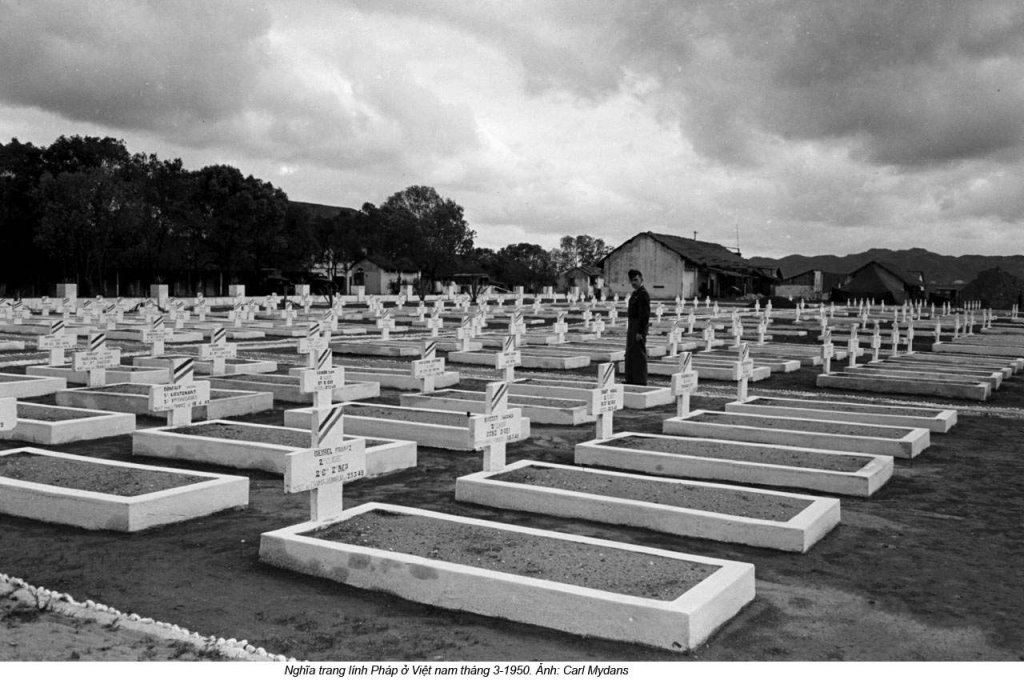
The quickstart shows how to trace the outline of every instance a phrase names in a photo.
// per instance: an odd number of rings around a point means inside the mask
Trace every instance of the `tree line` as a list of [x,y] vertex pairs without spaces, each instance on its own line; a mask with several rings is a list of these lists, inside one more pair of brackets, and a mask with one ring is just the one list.
[[0,148],[0,296],[45,295],[56,281],[76,282],[82,295],[142,295],[151,283],[168,283],[187,292],[223,294],[230,283],[244,283],[256,294],[281,289],[283,282],[313,283],[325,293],[343,290],[354,264],[367,257],[386,267],[420,274],[412,283],[422,295],[459,274],[472,275],[509,287],[522,286],[531,292],[556,283],[559,272],[597,262],[609,249],[602,240],[585,235],[562,237],[559,248],[547,250],[536,244],[518,243],[496,250],[477,247],[461,206],[428,186],[410,186],[377,205],[316,211],[307,204],[291,202],[283,190],[228,165],[211,165],[198,170],[187,170],[179,159],[163,161],[154,155],[130,154],[123,141],[110,138],[62,136],[45,148],[13,140]]

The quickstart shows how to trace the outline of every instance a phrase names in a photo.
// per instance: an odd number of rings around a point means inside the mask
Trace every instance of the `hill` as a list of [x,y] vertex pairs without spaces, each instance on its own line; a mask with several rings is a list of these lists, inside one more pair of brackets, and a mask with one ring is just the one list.
[[963,299],[979,299],[983,306],[1001,309],[1008,309],[1013,305],[1018,303],[1024,290],[1024,279],[1020,278],[998,268],[994,268],[982,272],[962,289],[961,294]]
[[778,267],[786,278],[813,269],[820,269],[827,272],[848,273],[873,260],[888,264],[907,272],[922,271],[927,287],[957,283],[961,285],[974,280],[981,272],[997,268],[1017,278],[1024,279],[1024,255],[994,256],[973,255],[955,256],[941,255],[919,248],[906,250],[872,249],[859,253],[842,256],[827,255],[819,256],[792,255],[777,259],[758,257],[747,258],[757,267]]

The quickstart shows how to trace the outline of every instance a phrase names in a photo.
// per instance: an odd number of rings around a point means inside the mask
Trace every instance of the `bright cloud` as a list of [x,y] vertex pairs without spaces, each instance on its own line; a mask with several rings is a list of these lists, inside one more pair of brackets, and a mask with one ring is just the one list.
[[124,138],[130,150],[180,158],[190,167],[226,161],[281,186],[293,199],[359,207],[413,184],[428,184],[462,204],[481,245],[496,247],[522,240],[553,248],[561,235],[588,233],[614,244],[648,228],[733,244],[738,230],[745,255],[840,253],[875,247],[924,247],[952,254],[1020,252],[1024,234],[1024,9],[1018,1],[939,2],[808,0],[767,2],[580,0],[459,3],[392,0],[229,2],[20,2],[0,0],[0,128],[4,135],[46,146],[59,134],[101,134]]

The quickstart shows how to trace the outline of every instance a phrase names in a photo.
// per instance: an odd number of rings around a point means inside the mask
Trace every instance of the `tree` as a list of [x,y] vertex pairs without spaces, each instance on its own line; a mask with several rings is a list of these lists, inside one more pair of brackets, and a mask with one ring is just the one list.
[[[16,138],[6,145],[0,144],[0,269],[3,273],[3,280],[0,284],[0,288],[32,281],[43,283],[49,283],[46,277],[47,267],[46,257],[36,244],[34,238],[38,230],[41,217],[37,189],[40,178],[45,172],[42,157],[44,149],[36,147],[30,143],[21,143]],[[4,289],[0,294],[10,294]]]
[[528,243],[520,243],[506,246],[496,253],[496,263],[500,272],[498,277],[507,287],[522,286],[529,292],[538,293],[543,286],[554,285],[557,277],[557,272],[550,254],[539,245]]
[[551,255],[559,272],[564,272],[577,267],[594,265],[612,249],[601,239],[585,235],[570,236],[562,236],[560,243],[560,248],[552,251]]
[[464,219],[462,207],[450,199],[442,198],[434,188],[423,186],[411,186],[390,196],[379,208],[387,235],[387,254],[396,259],[406,259],[420,270],[419,291],[421,299],[431,291],[435,282],[452,276],[457,270],[462,258],[472,253],[475,234]]

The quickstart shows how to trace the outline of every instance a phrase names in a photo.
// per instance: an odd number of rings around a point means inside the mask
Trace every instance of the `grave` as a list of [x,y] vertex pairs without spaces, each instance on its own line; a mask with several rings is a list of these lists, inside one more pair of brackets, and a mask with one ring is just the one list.
[[816,377],[816,387],[853,391],[861,391],[891,394],[925,395],[934,397],[957,398],[976,401],[985,401],[991,396],[992,390],[991,383],[968,380],[934,380],[922,378],[917,379],[897,376],[875,375],[860,373],[833,373],[828,375],[822,374]]
[[16,374],[0,373],[0,398],[11,397],[21,399],[48,395],[66,389],[67,383],[64,378],[24,375]]
[[[397,437],[414,441],[420,445],[449,450],[464,451],[478,450],[479,439],[474,437],[476,431],[475,420],[483,417],[466,414],[429,409],[350,402],[345,404],[345,428],[351,435],[370,437]],[[308,429],[310,425],[310,408],[286,411],[284,418],[284,426]],[[512,430],[509,441],[516,441],[530,437],[530,420],[522,416],[519,420],[519,427]],[[519,414],[517,409],[511,410]]]
[[135,430],[135,418],[133,414],[55,406],[23,402],[17,404],[17,423],[13,430],[0,431],[0,439],[22,441],[45,445],[54,445],[78,441],[96,439],[128,434]]
[[957,423],[957,411],[953,409],[928,408],[851,402],[847,401],[829,401],[757,396],[742,402],[736,401],[725,405],[726,412],[825,420],[917,428],[926,428],[935,433],[946,433]]
[[[375,382],[381,387],[403,390],[421,390],[421,379],[413,377],[409,369],[393,367],[370,366],[362,365],[358,366],[348,364],[341,366],[344,368],[346,377],[352,381]],[[442,374],[434,376],[434,385],[435,389],[451,387],[459,383],[459,372],[446,370]]]
[[103,333],[90,333],[86,351],[74,352],[72,366],[26,366],[26,375],[63,378],[68,384],[83,384],[95,387],[105,385],[107,381],[133,383],[161,383],[169,380],[169,373],[166,369],[148,368],[138,368],[121,365],[121,350],[117,348],[111,349],[106,347],[107,334]]
[[[577,400],[530,396],[518,396],[510,393],[509,400],[510,405],[521,410],[524,416],[529,418],[532,423],[574,426],[595,421],[595,417],[588,414],[588,403],[583,400]],[[468,413],[483,413],[486,407],[486,392],[478,391],[444,389],[428,394],[403,394],[400,398],[402,406]]]
[[[557,380],[533,378],[520,378],[510,384],[510,395],[547,397],[557,399],[588,400],[593,390],[597,388],[597,384],[573,380]],[[669,388],[656,386],[643,386],[623,384],[623,404],[625,409],[647,409],[672,403],[674,399]]]
[[[388,592],[424,604],[513,620],[577,634],[651,645],[680,652],[696,647],[754,598],[754,570],[752,565],[562,533],[552,532],[380,503],[366,503],[328,520],[311,521],[261,534],[260,560],[271,565],[365,589]],[[401,532],[396,548],[379,544],[375,539]],[[672,584],[660,593],[636,590],[645,583]],[[499,555],[481,564],[483,544]],[[474,545],[472,562],[462,561]],[[599,572],[594,569],[599,559],[605,560]]]
[[[162,418],[163,414],[150,409],[150,384],[118,383],[94,388],[86,387],[62,390],[55,395],[56,405],[97,410],[111,411]],[[251,414],[273,409],[273,394],[266,391],[238,390],[211,388],[209,404],[195,406],[192,410],[192,420],[210,420]]]
[[696,410],[685,416],[670,418],[663,422],[663,433],[668,434],[785,445],[885,455],[901,458],[913,458],[930,445],[929,429],[898,427],[843,422]]
[[[190,426],[149,428],[135,431],[132,436],[132,455],[184,460],[241,469],[253,469],[283,475],[287,468],[287,456],[298,450],[309,448],[311,428],[282,427],[216,419]],[[368,437],[365,448],[367,458],[366,476],[373,477],[416,466],[417,460],[416,442],[385,437]]]
[[588,441],[575,445],[575,464],[639,472],[653,475],[803,489],[828,493],[866,497],[870,496],[887,483],[893,473],[894,466],[892,457],[789,446],[693,437],[685,437],[621,431],[609,438]]
[[513,510],[647,529],[677,535],[804,553],[840,522],[839,500],[703,482],[689,481],[523,460],[495,472],[479,472],[457,478],[455,496],[457,501]]
[[[589,356],[572,354],[564,355],[552,355],[540,354],[531,349],[524,350],[521,348],[514,351],[519,352],[522,368],[528,368],[558,370],[568,370],[586,367],[591,363]],[[447,353],[448,362],[495,366],[495,354],[484,352],[472,352],[459,351]]]
[[196,518],[224,510],[248,506],[248,478],[159,467],[79,456],[29,447],[0,451],[0,513],[88,529],[131,532]]
[[[195,371],[199,374],[212,375],[215,369],[213,360],[200,360],[190,355],[166,354],[159,357],[140,356],[131,358],[134,366],[166,368],[170,360],[185,358],[193,358]],[[218,375],[274,373],[278,370],[278,363],[270,360],[224,359],[223,372]]]
[[[289,375],[273,374],[240,374],[229,376],[210,376],[211,386],[215,388],[241,390],[253,390],[271,393],[275,401],[298,404],[312,404],[313,398],[312,393],[302,391],[299,373],[304,368],[292,368]],[[333,390],[331,399],[335,402],[374,398],[380,396],[380,384],[373,382],[346,382]]]

